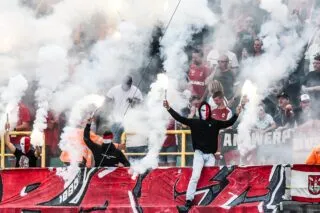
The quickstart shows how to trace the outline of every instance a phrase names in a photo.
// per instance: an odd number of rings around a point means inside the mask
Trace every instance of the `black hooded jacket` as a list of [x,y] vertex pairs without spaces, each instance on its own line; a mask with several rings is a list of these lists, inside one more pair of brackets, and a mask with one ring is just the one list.
[[171,107],[168,111],[175,120],[190,127],[193,146],[193,150],[199,150],[206,154],[210,153],[214,154],[217,150],[219,130],[233,125],[238,117],[235,113],[230,120],[224,121],[216,120],[211,118],[211,116],[206,120],[202,120],[200,110],[203,105],[208,105],[211,114],[210,106],[204,101],[199,108],[199,113],[200,119],[189,119],[181,116],[175,111]]
[[101,167],[116,167],[119,162],[123,164],[125,167],[129,167],[130,165],[129,161],[127,159],[124,155],[120,150],[116,149],[113,143],[99,145],[93,142],[90,138],[90,130],[91,124],[88,123],[85,128],[84,131],[84,138],[83,136],[84,141],[88,147],[92,152],[94,156],[95,164],[96,167],[100,166]]

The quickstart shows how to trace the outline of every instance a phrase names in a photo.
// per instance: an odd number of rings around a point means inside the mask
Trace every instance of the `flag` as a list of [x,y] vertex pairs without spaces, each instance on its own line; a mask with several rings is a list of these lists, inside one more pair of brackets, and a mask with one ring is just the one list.
[[300,165],[294,165],[292,166],[291,175],[291,193],[292,199],[293,201],[306,202],[320,202],[320,166]]

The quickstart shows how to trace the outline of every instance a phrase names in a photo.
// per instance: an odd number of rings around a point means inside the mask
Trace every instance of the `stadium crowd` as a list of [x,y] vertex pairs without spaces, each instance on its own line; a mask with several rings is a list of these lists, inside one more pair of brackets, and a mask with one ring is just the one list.
[[[226,23],[220,22],[213,28],[206,27],[201,32],[194,36],[192,41],[186,49],[189,56],[190,65],[186,73],[188,85],[183,89],[189,91],[190,96],[189,104],[180,111],[182,115],[189,118],[195,118],[199,117],[198,109],[202,101],[208,102],[211,107],[211,117],[217,120],[230,120],[239,104],[244,108],[249,99],[245,98],[241,99],[241,88],[245,79],[241,79],[242,69],[247,59],[259,57],[265,54],[263,38],[258,36],[262,25],[270,18],[270,14],[259,7],[259,0],[247,0],[230,9],[229,20],[231,20],[232,29],[236,32],[236,40],[232,46],[228,46],[213,44],[215,33]],[[288,77],[274,84],[269,93],[259,105],[258,112],[258,118],[252,130],[264,133],[270,131],[304,125],[311,128],[317,120],[320,120],[320,113],[318,109],[320,97],[320,17],[315,12],[320,6],[317,1],[298,0],[294,1],[285,1],[291,11],[290,16],[302,26],[313,22],[317,23],[316,28],[305,47],[304,51],[295,69],[291,71]],[[121,143],[121,135],[125,130],[120,122],[109,123],[106,119],[104,108],[113,108],[112,113],[115,118],[141,103],[151,82],[142,88],[138,88],[134,76],[123,76],[123,82],[113,87],[105,94],[106,98],[105,104],[95,115],[92,122],[90,137],[91,142],[99,145],[103,144],[106,125],[113,134],[113,143],[115,148],[130,153],[144,153],[148,150],[147,141],[142,141],[138,144],[130,142],[130,134],[126,139],[126,144]],[[97,41],[106,37],[109,32],[106,28],[104,20],[98,14],[87,23],[82,23],[72,34],[74,46],[69,50],[70,64],[70,73],[74,73],[74,67],[85,57],[90,57],[90,50]],[[70,162],[69,154],[59,150],[58,145],[63,128],[66,124],[67,112],[57,115],[53,111],[49,111],[47,119],[48,128],[44,131],[47,161],[46,166],[56,166]],[[31,92],[19,103],[19,120],[14,131],[31,131],[34,118],[35,108]],[[162,148],[161,152],[174,152],[181,151],[181,139],[175,135],[167,135]],[[178,166],[179,157],[172,155],[161,155],[159,166]],[[152,42],[150,56],[158,58],[161,63],[158,39],[162,34],[161,30],[157,29],[159,31]],[[95,165],[91,151],[87,149],[79,161],[90,167]],[[169,123],[167,130],[189,129],[188,127],[172,119]],[[79,126],[78,138],[73,138],[86,146],[83,137],[87,117]],[[50,4],[40,7],[37,16],[42,17],[51,12]],[[209,1],[212,10],[216,13],[221,12],[221,1]],[[160,62],[158,66],[149,68],[154,69],[147,74],[153,76],[163,70]],[[10,144],[19,144],[22,137],[12,134],[10,138]],[[187,137],[186,152],[192,151],[191,138]],[[93,23],[95,27],[90,33],[84,29]],[[219,144],[218,151],[216,155],[217,159],[221,158],[221,144]],[[9,158],[6,166],[13,166],[14,159]],[[187,165],[192,165],[192,156],[187,156]],[[15,153],[17,149],[8,144],[8,150]],[[231,128],[236,131],[238,121]],[[129,158],[138,159],[143,156],[133,156]],[[29,7],[34,9],[32,4],[23,3]]]

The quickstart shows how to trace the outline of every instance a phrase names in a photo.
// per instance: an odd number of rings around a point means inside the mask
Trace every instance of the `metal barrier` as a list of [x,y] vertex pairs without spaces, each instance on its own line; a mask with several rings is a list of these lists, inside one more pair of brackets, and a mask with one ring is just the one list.
[[[178,134],[181,135],[181,152],[175,152],[159,153],[159,155],[180,155],[181,157],[181,162],[180,166],[183,167],[185,167],[186,163],[186,156],[188,155],[192,155],[195,153],[193,152],[186,152],[186,136],[187,134],[191,134],[191,131],[189,130],[167,130],[167,135],[170,134],[174,134],[174,135]],[[122,144],[126,144],[126,141],[127,135],[134,135],[134,133],[126,133],[124,132],[121,137],[121,142]],[[139,156],[147,154],[145,153],[126,153],[124,150],[124,154],[127,156]]]
[[[5,169],[5,157],[14,156],[13,154],[5,153],[5,141],[4,134],[2,134],[1,137],[1,147],[0,151],[1,159],[0,158],[1,169]],[[41,167],[45,167],[46,158],[45,145],[43,145],[42,148],[40,156],[41,156]],[[31,134],[31,132],[29,131],[13,131],[8,133],[10,134],[8,135],[19,135],[30,136]]]

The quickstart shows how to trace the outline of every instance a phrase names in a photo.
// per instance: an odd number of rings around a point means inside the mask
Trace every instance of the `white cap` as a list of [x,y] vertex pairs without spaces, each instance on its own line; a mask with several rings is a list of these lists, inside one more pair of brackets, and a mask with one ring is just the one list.
[[307,94],[303,94],[300,96],[300,100],[301,102],[305,101],[309,101],[310,100],[310,96]]

